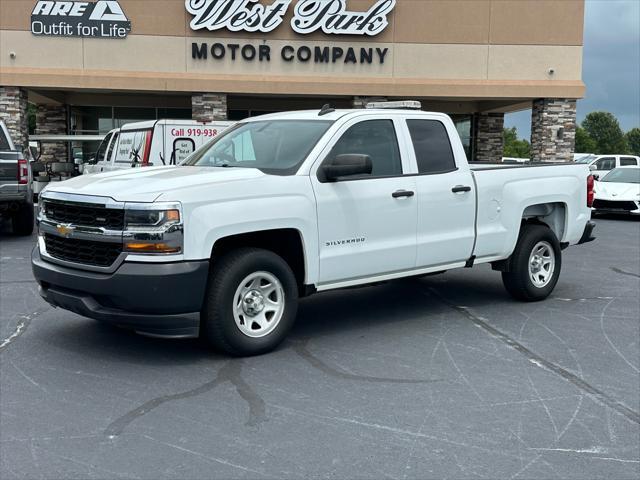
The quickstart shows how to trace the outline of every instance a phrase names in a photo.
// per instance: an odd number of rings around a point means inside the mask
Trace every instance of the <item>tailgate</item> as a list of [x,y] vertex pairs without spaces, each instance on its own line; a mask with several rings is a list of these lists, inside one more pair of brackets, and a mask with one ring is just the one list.
[[18,172],[18,153],[11,151],[6,151],[4,152],[0,151],[0,182],[4,183],[9,182],[17,182]]

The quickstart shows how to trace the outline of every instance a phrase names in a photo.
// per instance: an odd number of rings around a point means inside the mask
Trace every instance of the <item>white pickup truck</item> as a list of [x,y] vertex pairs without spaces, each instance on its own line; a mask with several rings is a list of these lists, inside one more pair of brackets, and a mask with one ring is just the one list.
[[324,110],[282,113],[242,120],[178,165],[121,171],[79,177],[45,189],[38,217],[39,239],[31,260],[42,296],[54,306],[151,335],[177,337],[201,335],[213,345],[234,355],[260,354],[276,348],[294,323],[299,298],[316,292],[368,284],[490,263],[501,272],[507,291],[521,301],[546,299],[558,282],[563,248],[592,240],[591,207],[593,183],[587,165],[469,166],[454,125],[448,115],[402,109]]

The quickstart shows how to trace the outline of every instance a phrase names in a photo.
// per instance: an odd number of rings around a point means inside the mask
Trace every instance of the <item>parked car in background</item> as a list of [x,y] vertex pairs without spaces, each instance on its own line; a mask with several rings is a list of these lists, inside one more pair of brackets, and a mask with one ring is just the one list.
[[584,164],[588,165],[592,173],[596,179],[601,178],[615,168],[623,166],[636,166],[640,165],[640,157],[628,155],[588,155],[578,159],[576,163]]
[[34,226],[34,214],[32,184],[32,178],[28,160],[29,153],[16,148],[8,131],[5,124],[0,119],[0,216],[11,218],[12,227],[15,234],[27,236],[32,234]]
[[94,160],[83,167],[83,174],[90,174],[146,166],[175,165],[179,163],[201,146],[219,134],[235,122],[223,121],[206,123],[189,120],[157,120],[126,124],[122,127],[110,131],[98,147]]
[[574,153],[573,157],[573,161],[579,163],[581,163],[580,160],[586,157],[593,156],[595,157],[595,155],[591,153]]
[[592,213],[620,213],[636,215],[640,215],[640,166],[624,166],[614,169],[595,183],[594,192],[595,196]]
[[295,319],[299,297],[313,293],[435,273],[487,263],[501,273],[506,290],[520,301],[540,301],[552,293],[560,275],[563,249],[593,240],[590,220],[593,180],[586,166],[572,163],[540,166],[488,164],[470,166],[453,121],[446,114],[383,108],[392,104],[369,104],[367,109],[287,112],[245,119],[196,152],[178,167],[157,167],[105,173],[52,185],[45,190],[39,216],[38,248],[32,253],[32,265],[43,298],[52,305],[93,318],[157,336],[204,336],[211,344],[234,355],[254,355],[272,350],[284,339]]

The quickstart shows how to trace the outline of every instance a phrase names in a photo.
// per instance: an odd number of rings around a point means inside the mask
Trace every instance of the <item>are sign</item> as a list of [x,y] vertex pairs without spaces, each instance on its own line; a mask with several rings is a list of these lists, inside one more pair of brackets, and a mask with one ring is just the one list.
[[31,17],[31,31],[34,35],[43,36],[84,37],[93,37],[121,39],[126,37],[131,30],[131,24],[118,2],[114,0],[98,0],[97,2],[77,1],[38,1],[33,9]]
[[[308,34],[320,31],[327,34],[344,35],[361,35],[376,36],[388,26],[388,16],[395,8],[396,0],[379,0],[366,11],[348,11],[346,5],[346,0],[297,0],[291,21],[291,29],[300,34]],[[265,5],[258,0],[185,0],[185,8],[193,17],[190,25],[192,30],[206,29],[210,31],[225,29],[235,32],[271,32],[280,26],[293,0],[274,0],[271,4]]]

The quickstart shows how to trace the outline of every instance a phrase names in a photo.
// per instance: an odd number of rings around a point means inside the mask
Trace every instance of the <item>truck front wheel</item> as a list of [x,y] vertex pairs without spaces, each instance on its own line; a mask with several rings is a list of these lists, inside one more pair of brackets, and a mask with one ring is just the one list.
[[531,224],[523,226],[515,249],[510,259],[509,266],[509,271],[502,273],[503,284],[512,297],[522,301],[530,302],[543,300],[549,296],[556,286],[560,274],[562,258],[560,244],[553,231],[544,225]]
[[28,203],[23,203],[16,212],[12,215],[12,226],[14,234],[21,236],[28,236],[32,235],[34,228],[34,208],[32,204]]
[[296,278],[288,264],[280,257],[271,251],[253,248],[242,248],[226,254],[213,262],[209,278],[206,296],[201,317],[201,336],[214,347],[236,356],[248,356],[266,353],[274,349],[283,341],[294,322],[297,313],[298,293]]

